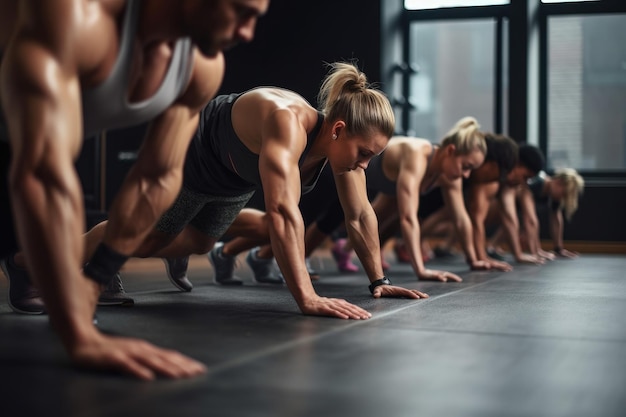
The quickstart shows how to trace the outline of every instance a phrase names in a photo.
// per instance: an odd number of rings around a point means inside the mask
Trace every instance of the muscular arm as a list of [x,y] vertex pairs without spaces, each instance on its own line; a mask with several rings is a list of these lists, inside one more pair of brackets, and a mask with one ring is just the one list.
[[445,204],[452,217],[453,223],[466,257],[466,262],[472,266],[478,260],[474,247],[473,236],[473,231],[472,224],[466,209],[463,194],[461,177],[442,188],[442,193]]
[[514,187],[503,186],[498,199],[498,206],[501,215],[503,227],[513,254],[516,260],[520,260],[523,254],[522,251],[519,236],[519,222],[515,200],[516,195],[516,191]]
[[382,269],[378,223],[377,217],[367,197],[365,174],[362,169],[358,169],[335,176],[335,182],[342,207],[344,212],[346,228],[350,242],[360,260],[369,279],[372,282],[385,276]]
[[[80,99],[80,88],[75,57],[71,51],[72,41],[61,28],[75,26],[69,1],[57,4],[24,5],[24,14],[18,22],[16,31],[3,56],[0,90],[9,130],[13,155],[10,177],[10,186],[17,233],[32,279],[41,290],[52,324],[59,333],[66,348],[71,352],[77,343],[93,334],[92,316],[95,308],[96,287],[90,288],[80,274],[79,265],[82,258],[83,202],[78,178],[72,164],[80,149],[82,139]],[[39,18],[47,12],[51,13],[49,18]],[[44,8],[38,13],[33,9]]]
[[421,246],[420,226],[417,215],[419,206],[419,189],[424,173],[419,168],[416,161],[420,159],[413,154],[408,154],[401,160],[400,164],[396,187],[398,212],[401,232],[408,253],[411,261],[412,268],[418,277],[424,277],[426,273],[422,257]]
[[196,51],[194,55],[194,67],[190,83],[182,96],[150,124],[136,162],[129,172],[115,198],[109,211],[109,221],[103,241],[118,252],[128,255],[133,254],[159,218],[172,203],[180,190],[182,182],[182,170],[186,152],[190,141],[198,125],[199,111],[217,92],[222,81],[224,70],[223,56],[219,54],[216,58],[205,58]]
[[16,30],[4,54],[0,79],[3,107],[6,111],[13,153],[10,184],[18,236],[30,275],[41,291],[51,323],[72,359],[79,365],[90,368],[119,370],[142,379],[153,379],[157,372],[172,377],[191,376],[204,371],[204,366],[175,352],[163,350],[143,341],[104,335],[92,324],[98,291],[97,285],[82,276],[80,269],[82,264],[84,212],[79,182],[73,164],[81,146],[82,132],[78,54],[81,49],[76,47],[78,22],[82,21],[81,9],[78,1],[60,0],[53,2],[22,2]]
[[[361,168],[334,177],[338,193],[345,215],[347,232],[351,243],[363,265],[370,282],[374,282],[384,276],[381,259],[378,218],[367,197],[365,173]],[[404,297],[416,299],[429,297],[422,292],[392,285],[383,285],[375,288],[373,295],[375,298],[384,297]]]
[[301,190],[298,159],[302,151],[302,142],[294,139],[304,137],[306,133],[293,114],[285,110],[275,112],[264,131],[262,146],[259,159],[259,167],[263,188],[271,242],[274,255],[292,293],[301,309],[308,299],[315,297],[315,291],[310,283],[304,262],[304,228],[302,216],[298,208]]
[[523,185],[517,194],[517,198],[520,204],[520,208],[523,218],[523,227],[526,233],[529,247],[529,252],[533,255],[538,256],[541,248],[540,243],[540,238],[539,221],[537,215],[535,202],[528,186]]
[[492,182],[483,184],[475,184],[471,186],[470,193],[469,215],[473,225],[474,243],[476,254],[479,260],[487,261],[490,259],[487,255],[486,246],[485,223],[489,210],[490,202],[497,192],[499,186],[497,182]]
[[306,132],[294,114],[290,110],[282,109],[273,112],[264,123],[262,130],[262,141],[259,159],[259,168],[264,193],[269,232],[272,250],[289,289],[303,314],[329,315],[344,318],[360,319],[371,317],[366,311],[343,300],[323,298],[317,295],[312,285],[305,263],[304,236],[304,223],[298,205],[301,193],[300,174],[298,160],[304,148]]
[[563,216],[561,210],[555,211],[550,211],[550,227],[551,235],[553,242],[555,248],[563,248]]

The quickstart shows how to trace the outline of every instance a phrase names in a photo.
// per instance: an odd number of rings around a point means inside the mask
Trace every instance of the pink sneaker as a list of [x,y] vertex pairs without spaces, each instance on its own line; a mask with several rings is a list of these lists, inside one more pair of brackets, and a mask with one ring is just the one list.
[[394,251],[398,262],[401,263],[410,263],[411,259],[407,250],[406,245],[402,242],[396,241],[394,244]]
[[346,239],[338,239],[332,247],[331,252],[337,264],[337,266],[340,272],[349,273],[353,273],[359,271],[358,266],[351,262],[351,252],[345,252],[344,248],[345,248],[347,242]]

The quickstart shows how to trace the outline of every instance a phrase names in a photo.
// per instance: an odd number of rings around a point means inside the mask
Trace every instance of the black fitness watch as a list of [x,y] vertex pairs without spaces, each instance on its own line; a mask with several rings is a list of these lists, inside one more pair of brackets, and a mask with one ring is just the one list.
[[384,277],[382,278],[377,280],[373,282],[369,285],[369,289],[372,294],[374,293],[374,289],[379,286],[384,285],[392,285],[391,281],[388,278]]

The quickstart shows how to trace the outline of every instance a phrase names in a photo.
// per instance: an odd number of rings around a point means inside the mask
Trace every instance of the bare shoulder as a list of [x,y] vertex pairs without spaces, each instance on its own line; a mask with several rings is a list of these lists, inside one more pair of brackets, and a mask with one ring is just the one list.
[[426,139],[416,137],[404,136],[393,136],[390,140],[386,149],[392,149],[402,153],[425,153],[429,151],[432,147],[431,143]]
[[430,143],[428,140],[420,138],[403,136],[393,136],[385,149],[385,164],[391,164],[398,165],[401,163],[410,163],[411,166],[419,166],[419,157],[422,156],[426,157],[426,153],[430,151],[431,147]]
[[499,181],[493,181],[491,182],[484,182],[472,184],[470,188],[472,195],[484,197],[488,199],[495,197],[500,187]]
[[[51,1],[29,0],[20,0],[20,7],[11,11],[14,15],[11,25],[11,41],[13,45],[39,51],[69,68],[78,72],[89,73],[106,58],[107,51],[116,55],[117,42],[111,42],[117,39],[117,19],[124,8],[125,0],[90,1],[86,0],[59,0]],[[5,1],[0,8],[4,9],[9,1]],[[2,16],[3,21],[8,17]]]
[[247,91],[238,99],[233,108],[233,119],[238,118],[240,115],[249,121],[252,118],[259,123],[274,125],[276,127],[285,127],[299,125],[305,129],[313,115],[317,121],[317,111],[300,95],[292,91],[276,87],[258,87]]
[[199,110],[207,104],[218,92],[223,80],[225,68],[224,57],[222,53],[220,53],[214,57],[207,57],[200,53],[197,48],[194,47],[192,71],[188,85],[184,93],[178,101],[188,106]]
[[241,103],[254,103],[255,106],[262,106],[268,109],[274,110],[279,109],[292,109],[294,113],[298,113],[298,108],[310,108],[310,105],[302,96],[295,92],[287,89],[271,86],[260,86],[249,90],[244,93],[241,98]]

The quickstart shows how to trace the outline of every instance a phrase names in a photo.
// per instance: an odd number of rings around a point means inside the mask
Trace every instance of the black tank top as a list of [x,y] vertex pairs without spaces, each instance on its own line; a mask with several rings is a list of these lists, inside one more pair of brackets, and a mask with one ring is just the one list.
[[[193,138],[187,153],[184,169],[184,185],[193,191],[210,195],[223,196],[235,196],[247,193],[261,187],[261,180],[259,170],[259,155],[249,150],[235,133],[232,123],[231,114],[233,104],[243,93],[232,93],[234,94],[217,96],[201,111],[199,126]],[[324,117],[319,112],[316,126],[307,136],[307,145],[299,160],[300,167],[319,133]],[[306,193],[314,187],[327,160],[323,160],[316,170],[312,180],[302,186],[302,194]]]
[[549,195],[544,193],[544,189],[546,181],[542,175],[538,175],[528,181],[528,186],[531,193],[536,206],[538,207],[541,206],[546,207],[553,211],[558,211],[560,207],[560,201],[552,200]]

